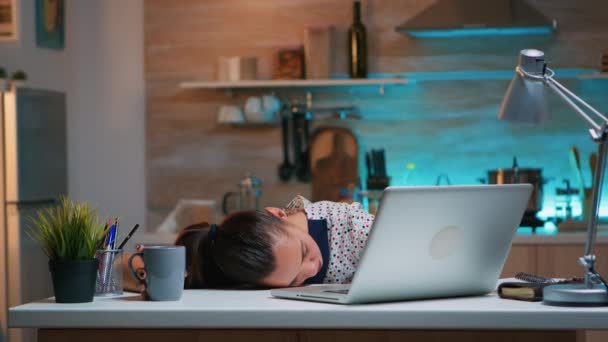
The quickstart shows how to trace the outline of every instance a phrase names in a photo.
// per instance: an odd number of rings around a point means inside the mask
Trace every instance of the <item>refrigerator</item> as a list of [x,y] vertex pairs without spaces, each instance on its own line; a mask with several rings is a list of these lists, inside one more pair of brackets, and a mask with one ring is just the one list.
[[52,286],[47,257],[38,244],[28,235],[29,218],[41,208],[56,205],[60,196],[67,194],[66,98],[64,93],[52,91],[19,87],[1,93],[0,148],[0,319],[0,342],[36,342],[36,329],[7,329],[8,308],[14,306],[52,296]]

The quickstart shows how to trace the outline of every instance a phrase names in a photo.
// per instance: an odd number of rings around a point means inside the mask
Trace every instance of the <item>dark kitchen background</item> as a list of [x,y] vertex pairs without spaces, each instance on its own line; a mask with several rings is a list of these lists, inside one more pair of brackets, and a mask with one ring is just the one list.
[[[511,126],[496,120],[496,114],[521,49],[534,48],[544,51],[550,67],[556,70],[556,78],[601,111],[608,112],[608,79],[589,79],[584,76],[601,68],[601,55],[608,50],[607,6],[605,1],[531,0],[527,2],[548,18],[555,18],[559,24],[557,32],[550,35],[499,36],[417,39],[394,31],[395,27],[429,7],[434,1],[418,0],[362,1],[362,17],[367,29],[370,77],[407,77],[408,85],[386,85],[382,95],[378,86],[304,89],[258,89],[233,92],[179,88],[182,81],[214,81],[219,56],[255,56],[258,60],[258,78],[271,78],[274,58],[278,48],[302,44],[303,29],[309,25],[333,25],[335,46],[331,69],[336,78],[347,75],[347,29],[352,21],[352,0],[272,0],[176,1],[150,0],[145,2],[144,24],[145,44],[147,225],[155,228],[182,198],[221,200],[224,193],[233,190],[246,173],[257,176],[263,183],[261,205],[283,205],[296,194],[311,197],[312,183],[292,179],[285,183],[279,180],[277,170],[283,159],[280,124],[239,127],[217,124],[217,112],[222,105],[243,105],[250,96],[276,94],[284,101],[305,103],[308,91],[314,106],[353,106],[345,120],[324,116],[311,121],[310,131],[324,127],[344,127],[350,129],[357,140],[359,186],[366,187],[365,153],[373,149],[385,149],[386,172],[391,178],[390,185],[433,185],[448,178],[451,184],[477,184],[495,168],[510,168],[515,156],[520,168],[540,168],[545,181],[541,217],[560,215],[564,207],[564,196],[556,195],[556,189],[565,187],[565,178],[576,188],[578,175],[570,159],[570,146],[579,148],[583,180],[588,188],[592,184],[588,160],[595,148],[582,121],[556,97],[552,97],[554,121],[541,127]],[[572,201],[574,216],[580,212],[578,199]],[[605,200],[600,213],[608,216]]]

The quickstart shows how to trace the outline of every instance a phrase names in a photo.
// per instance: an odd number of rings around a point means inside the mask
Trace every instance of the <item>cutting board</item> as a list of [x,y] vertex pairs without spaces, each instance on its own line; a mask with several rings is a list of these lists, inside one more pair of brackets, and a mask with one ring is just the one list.
[[320,127],[312,134],[309,146],[309,154],[312,177],[312,200],[315,201],[327,200],[332,201],[342,201],[345,199],[340,194],[341,189],[351,189],[359,184],[358,159],[358,145],[357,140],[353,133],[347,128],[327,127]]

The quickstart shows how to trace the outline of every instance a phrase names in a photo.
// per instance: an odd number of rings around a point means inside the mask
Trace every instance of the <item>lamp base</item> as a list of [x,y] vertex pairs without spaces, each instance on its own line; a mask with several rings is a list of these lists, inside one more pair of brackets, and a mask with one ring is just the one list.
[[550,305],[567,306],[608,306],[608,292],[606,288],[603,284],[596,284],[591,287],[588,287],[584,284],[558,284],[554,285],[548,285],[543,290],[543,303]]

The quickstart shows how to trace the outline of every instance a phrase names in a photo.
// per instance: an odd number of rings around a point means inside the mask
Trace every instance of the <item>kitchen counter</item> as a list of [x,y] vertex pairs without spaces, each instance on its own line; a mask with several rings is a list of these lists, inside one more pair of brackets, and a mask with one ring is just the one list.
[[145,302],[136,294],[126,294],[118,298],[96,298],[94,302],[79,304],[55,304],[52,298],[11,308],[9,314],[10,327],[65,328],[252,328],[259,329],[278,328],[282,329],[293,328],[322,329],[330,328],[353,329],[600,329],[608,327],[608,308],[569,308],[549,306],[537,303],[501,299],[494,294],[474,297],[360,305],[351,306],[298,301],[273,298],[267,290],[252,291],[186,290],[181,301],[173,302]]
[[583,341],[585,333],[582,329],[608,329],[608,308],[572,308],[547,306],[537,303],[499,299],[495,294],[473,297],[359,305],[351,306],[298,301],[272,298],[267,290],[250,291],[187,290],[180,302],[145,302],[139,295],[128,293],[118,298],[96,298],[94,302],[78,304],[55,304],[52,298],[11,308],[9,314],[9,326],[13,328],[38,328],[39,342],[143,340],[147,342],[173,341],[288,342],[338,342],[365,341],[382,342],[386,340],[416,342],[432,340],[461,341],[511,340],[536,342]]

